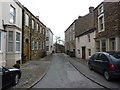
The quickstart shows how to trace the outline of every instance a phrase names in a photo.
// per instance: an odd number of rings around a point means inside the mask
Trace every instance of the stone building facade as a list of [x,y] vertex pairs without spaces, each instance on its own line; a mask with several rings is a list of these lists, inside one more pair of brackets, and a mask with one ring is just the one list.
[[45,54],[45,39],[46,27],[39,19],[39,17],[35,17],[26,7],[24,7],[23,14],[23,21],[24,19],[23,24],[23,38],[22,36],[23,42],[23,46],[22,50],[23,54],[22,53],[23,62],[27,61],[28,60],[37,59],[43,57]]
[[75,29],[76,19],[67,29],[65,32],[65,52],[68,54],[70,54],[71,52],[72,56],[75,56]]
[[118,2],[102,2],[99,6],[98,4],[98,8],[97,6],[94,11],[95,17],[95,27],[97,28],[96,35],[96,52],[101,51],[120,51],[120,3]]
[[89,9],[89,13],[87,15],[80,17],[79,15],[79,17],[76,21],[76,28],[75,32],[76,40],[76,56],[77,58],[88,59],[91,55],[95,53],[95,47],[94,49],[95,45],[95,42],[94,37],[95,39],[95,34],[96,28],[94,26],[94,7],[90,7]]

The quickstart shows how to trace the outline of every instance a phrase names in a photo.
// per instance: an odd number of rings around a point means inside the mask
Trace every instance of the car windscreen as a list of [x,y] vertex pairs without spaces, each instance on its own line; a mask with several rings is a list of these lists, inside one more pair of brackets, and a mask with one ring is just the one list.
[[110,53],[111,58],[113,59],[120,60],[120,53]]

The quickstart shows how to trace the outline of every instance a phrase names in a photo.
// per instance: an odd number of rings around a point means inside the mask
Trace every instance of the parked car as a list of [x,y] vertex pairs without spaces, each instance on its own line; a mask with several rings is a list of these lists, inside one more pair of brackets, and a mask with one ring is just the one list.
[[19,80],[21,77],[21,70],[16,68],[9,68],[0,66],[0,76],[2,79],[0,83],[1,83],[1,87],[4,88],[9,85],[13,85],[12,84],[16,85],[19,81]]
[[114,78],[120,78],[120,52],[98,52],[96,53],[90,57],[89,61],[88,62],[89,69],[92,70],[93,69],[103,74],[106,80],[108,80],[108,81]]

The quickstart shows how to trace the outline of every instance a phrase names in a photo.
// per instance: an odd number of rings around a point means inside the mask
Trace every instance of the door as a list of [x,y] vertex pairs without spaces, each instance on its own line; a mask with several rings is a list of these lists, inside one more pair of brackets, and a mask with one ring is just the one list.
[[86,54],[85,49],[87,48],[83,47],[82,48],[82,59],[86,59]]
[[30,40],[26,39],[26,43],[25,48],[26,52],[25,50],[26,59],[29,59],[29,41]]

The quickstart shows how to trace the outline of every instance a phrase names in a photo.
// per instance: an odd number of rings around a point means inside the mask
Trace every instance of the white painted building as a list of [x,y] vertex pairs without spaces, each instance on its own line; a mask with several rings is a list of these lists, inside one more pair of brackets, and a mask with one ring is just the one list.
[[54,51],[53,40],[53,32],[48,28],[46,28],[46,51],[47,55],[53,54],[52,53],[53,49]]
[[0,12],[1,16],[0,17],[0,22],[2,22],[3,22],[1,26],[1,23],[0,24],[0,29],[2,29],[6,31],[4,35],[3,33],[5,32],[2,32],[2,37],[0,38],[3,38],[1,43],[3,45],[1,46],[2,48],[0,55],[3,55],[1,56],[0,57],[0,61],[1,59],[3,60],[1,65],[4,66],[12,66],[17,63],[20,63],[21,59],[21,48],[22,42],[21,44],[22,40],[21,42],[22,38],[22,6],[18,1],[12,0],[1,0],[0,3],[0,10],[1,8]]
[[95,53],[95,39],[94,41],[95,35],[95,28],[88,30],[82,33],[78,36],[76,38],[76,56],[77,58],[88,59],[91,55]]

